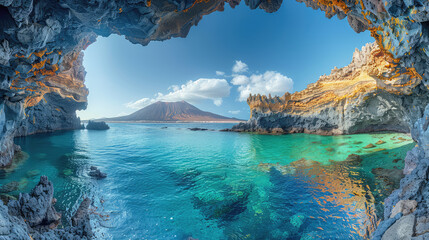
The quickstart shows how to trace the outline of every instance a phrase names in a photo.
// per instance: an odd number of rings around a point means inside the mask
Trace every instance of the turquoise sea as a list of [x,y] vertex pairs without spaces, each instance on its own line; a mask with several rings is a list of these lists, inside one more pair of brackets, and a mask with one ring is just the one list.
[[[408,135],[394,133],[364,134],[345,136],[323,136],[299,134],[277,136],[215,131],[233,126],[232,124],[139,124],[112,123],[110,130],[102,131],[81,130],[31,136],[15,139],[26,153],[14,164],[14,168],[0,171],[0,185],[14,181],[19,182],[19,189],[6,194],[13,196],[22,191],[30,191],[38,181],[41,174],[46,175],[54,184],[57,209],[63,213],[63,226],[72,213],[85,195],[93,200],[92,213],[93,225],[99,239],[197,239],[201,240],[242,239],[366,239],[378,222],[383,210],[383,199],[397,186],[405,155],[415,144]],[[105,180],[95,180],[88,176],[89,166],[96,166],[109,175]],[[349,154],[359,154],[361,159],[345,161]],[[205,127],[214,131],[192,131],[189,127]],[[363,148],[369,144],[375,144],[374,148]]]

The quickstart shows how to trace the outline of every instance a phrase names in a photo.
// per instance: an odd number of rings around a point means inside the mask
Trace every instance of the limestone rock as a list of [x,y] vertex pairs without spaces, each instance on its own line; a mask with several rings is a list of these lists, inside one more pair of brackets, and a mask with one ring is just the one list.
[[[429,232],[429,217],[427,216],[421,216],[423,217],[418,217],[416,221],[415,234],[417,235],[421,235],[425,234]],[[429,237],[429,234],[428,235]]]
[[413,229],[415,221],[415,216],[412,214],[405,216],[402,217],[391,226],[384,234],[382,238],[382,240],[404,240],[411,239],[413,233]]
[[[231,131],[245,131],[267,133],[310,133],[327,135],[346,134],[381,131],[410,132],[414,122],[421,117],[424,107],[429,103],[428,90],[422,87],[418,78],[412,79],[407,76],[399,76],[393,79],[385,79],[382,73],[393,71],[385,61],[386,54],[375,44],[367,44],[360,51],[356,50],[351,63],[346,67],[333,69],[330,75],[320,77],[316,83],[309,84],[305,90],[291,94],[287,93],[280,97],[275,97],[256,95],[250,95],[247,101],[250,107],[251,113],[250,119],[233,127]],[[409,85],[399,88],[397,87],[407,81]],[[383,144],[380,140],[377,144]]]
[[402,200],[398,202],[393,209],[390,218],[391,216],[391,218],[395,216],[399,213],[401,213],[405,216],[409,214],[414,212],[417,206],[417,201],[413,200]]

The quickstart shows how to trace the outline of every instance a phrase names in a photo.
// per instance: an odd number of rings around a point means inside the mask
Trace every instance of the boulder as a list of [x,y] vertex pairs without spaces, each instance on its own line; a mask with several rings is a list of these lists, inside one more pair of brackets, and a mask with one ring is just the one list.
[[429,217],[427,216],[424,216],[417,218],[416,222],[415,233],[417,235],[428,234],[428,238],[429,236]]
[[414,212],[417,206],[417,201],[413,200],[400,200],[395,206],[392,210],[390,218],[391,216],[391,218],[395,216],[397,215],[395,214],[401,213],[405,216],[409,214]]
[[411,239],[412,235],[413,235],[413,231],[415,220],[415,216],[414,214],[410,214],[406,216],[403,216],[397,221],[389,228],[387,230],[384,234],[382,238],[382,240],[406,240]]

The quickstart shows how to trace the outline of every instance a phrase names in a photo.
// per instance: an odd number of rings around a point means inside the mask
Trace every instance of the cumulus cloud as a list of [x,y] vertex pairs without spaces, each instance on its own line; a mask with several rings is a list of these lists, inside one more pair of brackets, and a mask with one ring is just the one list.
[[143,98],[134,102],[130,102],[126,104],[127,109],[128,108],[135,109],[140,109],[149,105],[157,101],[155,100],[157,99]]
[[248,67],[247,64],[239,60],[236,60],[234,65],[232,69],[233,73],[242,73],[248,71]]
[[223,103],[222,98],[229,96],[231,87],[225,79],[207,78],[201,78],[195,81],[189,81],[181,86],[175,85],[169,87],[170,92],[166,93],[168,94],[159,93],[153,98],[143,98],[134,102],[126,104],[127,107],[135,109],[139,109],[157,101],[165,101],[170,102],[181,101],[183,100],[192,103],[197,103],[204,100],[212,100],[215,105],[219,106]]
[[229,111],[228,112],[228,113],[233,114],[235,115],[240,113],[240,110],[231,110]]
[[216,75],[219,76],[224,76],[225,74],[225,72],[220,71],[216,71]]
[[[238,86],[239,96],[239,101],[246,101],[249,94],[259,94],[266,95],[271,94],[280,96],[287,92],[291,92],[293,88],[293,80],[290,78],[278,72],[274,71],[267,71],[262,74],[253,74],[249,76],[242,74],[235,74],[231,82],[234,85]],[[244,64],[247,69],[247,65],[241,61],[236,61],[236,65],[233,66],[233,71],[238,62],[242,65]]]

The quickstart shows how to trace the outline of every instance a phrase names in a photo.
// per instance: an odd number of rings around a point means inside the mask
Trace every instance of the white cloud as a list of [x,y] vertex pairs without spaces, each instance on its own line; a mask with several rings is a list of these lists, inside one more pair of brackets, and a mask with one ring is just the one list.
[[220,71],[216,71],[216,75],[220,76],[224,76],[225,74],[225,72]]
[[134,102],[126,104],[126,106],[130,108],[139,109],[157,101],[165,101],[170,102],[181,101],[183,100],[192,103],[197,103],[204,100],[212,100],[215,105],[220,106],[222,103],[222,98],[229,96],[231,87],[225,79],[211,79],[201,78],[195,81],[188,81],[187,83],[180,86],[176,85],[173,85],[168,88],[171,91],[166,94],[159,93],[153,98],[143,98]]
[[228,113],[233,114],[235,115],[240,113],[240,110],[231,110],[229,111],[228,112]]
[[231,82],[235,85],[239,85],[238,90],[240,94],[239,99],[241,101],[246,101],[250,93],[251,94],[256,94],[267,95],[269,94],[281,96],[287,92],[291,92],[293,88],[293,81],[292,79],[277,72],[273,71],[267,71],[263,74],[253,74],[249,77],[242,75],[238,75],[233,78]]
[[232,84],[235,85],[243,85],[248,83],[249,81],[249,77],[248,77],[244,75],[235,75],[231,81]]
[[214,99],[213,102],[216,106],[221,106],[223,102],[223,100],[221,99]]
[[232,69],[233,72],[236,73],[240,73],[248,71],[248,67],[247,64],[239,60],[236,60],[234,65]]
[[130,102],[126,104],[126,107],[133,109],[140,109],[149,105],[157,101],[155,100],[157,99],[143,98],[134,102]]

